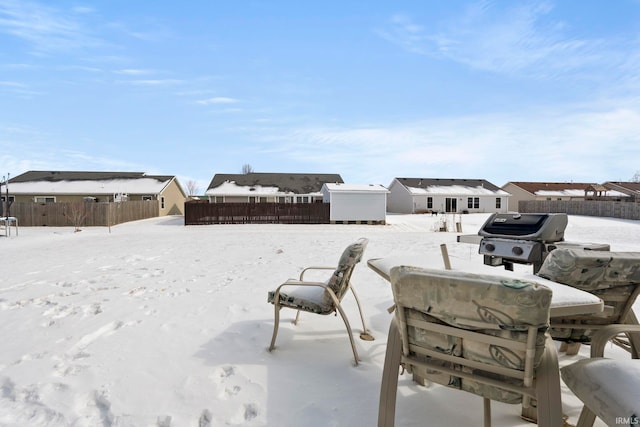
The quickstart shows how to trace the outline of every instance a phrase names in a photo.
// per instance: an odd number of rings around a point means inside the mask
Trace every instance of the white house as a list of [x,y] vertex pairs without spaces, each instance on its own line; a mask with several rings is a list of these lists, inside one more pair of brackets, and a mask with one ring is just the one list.
[[473,213],[506,213],[508,209],[508,201],[510,194],[491,183],[481,179],[449,179],[427,178],[395,178],[389,186],[388,203],[388,212],[403,213],[425,213],[429,212],[448,213],[462,212]]
[[383,185],[367,185],[336,183],[325,183],[321,189],[324,203],[330,203],[330,221],[333,223],[348,223],[352,222],[363,223],[361,222],[371,223],[384,224],[386,220],[386,200],[388,191]]

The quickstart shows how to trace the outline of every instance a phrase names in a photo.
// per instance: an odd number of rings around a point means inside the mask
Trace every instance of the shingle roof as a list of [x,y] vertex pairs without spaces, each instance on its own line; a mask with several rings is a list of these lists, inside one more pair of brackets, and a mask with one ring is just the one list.
[[174,176],[147,175],[141,172],[91,172],[69,171],[30,171],[9,179],[10,191],[14,194],[29,194],[52,195],[61,194],[88,195],[121,193],[136,194],[160,194],[173,180],[177,181]]
[[640,195],[640,182],[616,182],[608,181],[603,184],[605,187],[610,188],[630,194]]
[[174,176],[148,175],[142,172],[113,172],[91,171],[29,171],[8,180],[11,183],[41,181],[74,181],[128,179],[146,178],[153,179],[160,181],[165,181],[170,180]]
[[436,186],[440,187],[455,186],[461,186],[473,188],[481,187],[491,191],[500,191],[500,188],[493,184],[483,179],[452,179],[430,178],[397,178],[395,179],[406,187],[417,188],[426,188]]
[[587,189],[591,186],[598,185],[594,183],[585,183],[563,182],[510,182],[509,184],[515,185],[532,194],[542,191],[550,191],[557,192],[571,190],[581,190],[583,191]]
[[277,187],[279,191],[297,194],[319,193],[324,183],[343,183],[342,177],[338,174],[315,174],[293,173],[249,173],[247,174],[215,174],[207,190],[213,189],[227,182],[234,182],[238,186],[246,186]]

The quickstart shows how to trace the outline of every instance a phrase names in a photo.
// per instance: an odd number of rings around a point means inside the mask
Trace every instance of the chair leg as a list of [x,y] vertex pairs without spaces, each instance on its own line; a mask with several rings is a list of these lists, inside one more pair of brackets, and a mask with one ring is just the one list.
[[585,406],[584,406],[580,414],[576,427],[592,427],[595,421],[596,416],[590,409]]
[[536,373],[537,422],[540,427],[563,427],[561,396],[559,369],[557,351],[554,343],[551,337],[547,336],[544,354]]
[[398,380],[399,374],[398,370],[400,365],[402,350],[402,345],[400,335],[395,318],[393,317],[389,330],[386,349],[382,379],[380,392],[378,422],[378,427],[394,427],[396,403]]
[[270,352],[274,350],[275,346],[275,343],[278,331],[279,325],[279,313],[281,308],[277,302],[274,305],[275,314],[274,317],[274,329],[271,342],[269,349]]
[[302,311],[298,310],[297,309],[297,313],[295,318],[293,322],[293,324],[297,326],[299,321],[300,313]]
[[353,286],[349,286],[355,298],[359,312],[363,327],[363,331],[360,335],[361,339],[369,341],[373,341],[374,339],[370,332],[367,328],[366,326],[364,317],[360,302],[356,292]]
[[[631,349],[631,355],[633,359],[640,359],[640,333],[627,333],[628,338]],[[631,325],[638,325],[639,323],[637,318],[633,310],[630,310],[625,320],[625,323]]]
[[484,427],[491,427],[491,400],[488,398],[483,398],[484,420]]
[[355,365],[358,365],[359,361],[359,359],[356,348],[355,343],[350,325],[348,319],[345,314],[340,305],[339,302],[336,302],[336,308],[340,314],[346,327],[349,337],[355,361]]

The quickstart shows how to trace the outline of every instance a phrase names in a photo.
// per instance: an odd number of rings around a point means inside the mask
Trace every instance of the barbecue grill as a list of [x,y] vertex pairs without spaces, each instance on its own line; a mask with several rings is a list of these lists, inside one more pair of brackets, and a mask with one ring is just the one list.
[[484,224],[478,233],[482,238],[479,249],[479,253],[484,255],[484,264],[494,266],[503,266],[508,270],[513,270],[514,263],[525,264],[533,264],[534,273],[538,271],[548,253],[556,247],[557,243],[564,241],[564,232],[568,222],[567,215],[563,213],[535,213],[521,214],[517,213],[505,214],[496,213],[491,215]]
[[610,251],[610,244],[586,243],[572,243],[564,241],[564,234],[568,221],[566,213],[535,213],[521,214],[517,213],[505,214],[496,214],[491,215],[481,228],[476,237],[481,237],[479,253],[484,255],[484,264],[492,266],[503,266],[508,270],[513,270],[514,263],[523,264],[532,264],[534,273],[537,273],[549,252],[559,247],[589,250]]

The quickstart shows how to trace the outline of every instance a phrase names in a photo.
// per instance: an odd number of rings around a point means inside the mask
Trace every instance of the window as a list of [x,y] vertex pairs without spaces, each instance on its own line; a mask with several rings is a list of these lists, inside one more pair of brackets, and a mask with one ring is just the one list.
[[224,197],[222,196],[214,196],[212,201],[214,202],[212,203],[224,203]]
[[161,198],[161,209],[164,209],[165,207],[165,199],[163,195]]
[[502,208],[501,207],[501,198],[497,197],[499,198],[496,198],[496,206],[494,206],[498,209]]
[[432,209],[433,207],[433,197],[427,197],[427,209]]
[[249,199],[249,203],[257,203],[257,200],[258,198],[254,196],[250,196]]
[[472,208],[473,206],[473,199],[474,198],[470,197],[468,199],[468,208]]
[[267,201],[267,197],[259,197],[259,202],[262,203],[266,203]]
[[468,208],[472,208],[479,209],[479,197],[469,197],[468,200]]
[[55,203],[56,200],[54,196],[36,196],[35,198],[34,196],[34,201],[37,203]]
[[[15,200],[15,196],[9,196],[9,200],[10,202],[14,202]],[[6,196],[2,195],[4,196],[0,196],[0,200],[4,202],[5,200],[6,202]]]
[[142,198],[143,201],[149,201],[153,200],[153,197],[148,195],[143,195]]
[[307,196],[297,196],[296,199],[296,203],[309,203],[309,197]]

